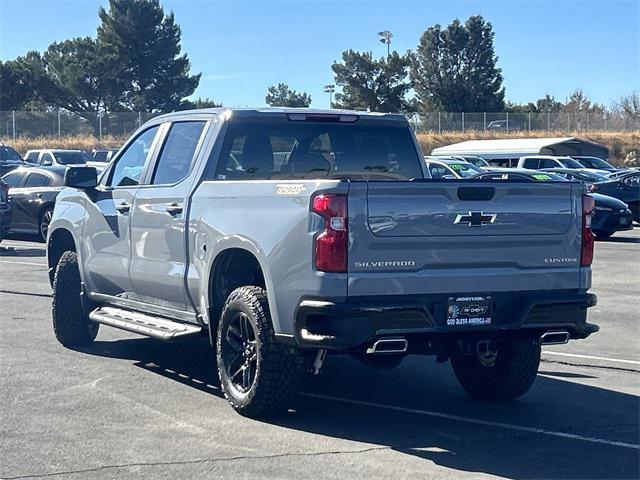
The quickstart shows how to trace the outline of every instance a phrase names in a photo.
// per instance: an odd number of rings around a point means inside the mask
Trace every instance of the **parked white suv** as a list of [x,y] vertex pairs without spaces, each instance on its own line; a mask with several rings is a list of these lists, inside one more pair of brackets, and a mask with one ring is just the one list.
[[80,165],[85,165],[89,159],[89,157],[87,153],[81,150],[44,149],[28,150],[23,160],[30,164],[40,166],[57,166]]
[[524,156],[520,157],[516,168],[522,168],[536,170],[554,168],[559,168],[578,169],[592,171],[604,174],[607,174],[608,172],[596,169],[587,169],[578,161],[568,156],[533,155],[531,156]]

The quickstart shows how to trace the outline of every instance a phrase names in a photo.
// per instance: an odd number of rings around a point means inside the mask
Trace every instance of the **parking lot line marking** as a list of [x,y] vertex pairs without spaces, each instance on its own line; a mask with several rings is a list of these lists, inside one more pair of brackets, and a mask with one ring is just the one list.
[[41,242],[29,241],[4,240],[2,244],[4,246],[13,246],[17,247],[34,246],[38,246],[42,248],[45,248],[45,244]]
[[579,354],[574,354],[558,352],[550,351],[545,350],[543,353],[545,354],[561,356],[588,359],[605,361],[628,364],[640,365],[640,361],[629,360],[621,359],[617,359],[605,357],[594,356]]
[[24,262],[20,262],[7,260],[0,260],[0,263],[7,263],[21,265],[27,265],[40,266],[47,267],[47,264],[43,263]]
[[440,418],[490,427],[499,428],[527,433],[531,433],[576,440],[631,449],[640,450],[640,444],[635,444],[615,441],[557,431],[548,430],[537,428],[478,419],[432,411],[415,409],[344,398],[312,393],[301,393],[301,395],[314,398],[333,401],[355,405],[388,410],[404,413],[409,413]]

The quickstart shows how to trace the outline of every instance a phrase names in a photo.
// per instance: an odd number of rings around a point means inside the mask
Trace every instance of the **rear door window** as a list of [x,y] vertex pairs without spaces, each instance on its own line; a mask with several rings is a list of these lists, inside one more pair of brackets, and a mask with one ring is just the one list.
[[46,152],[42,152],[40,157],[39,164],[39,165],[46,166],[52,166],[53,164],[53,157],[50,153]]
[[416,148],[408,128],[398,127],[351,124],[305,122],[290,121],[286,119],[270,119],[259,123],[238,121],[229,124],[220,159],[214,177],[219,180],[234,179],[308,179],[341,178],[393,180],[403,180],[423,177]]
[[35,151],[36,152],[29,152],[25,158],[25,162],[26,161],[33,164],[37,164],[39,152]]
[[107,156],[108,152],[104,151],[97,151],[99,152],[94,152],[93,156],[93,160],[95,161],[102,162],[106,162],[107,160]]
[[46,186],[50,185],[50,181],[49,177],[43,174],[35,172],[31,172],[27,177],[24,183],[23,188],[30,188]]
[[448,173],[449,173],[446,168],[438,164],[429,164],[429,170],[432,179],[441,179]]
[[176,122],[171,126],[159,156],[153,178],[151,183],[157,185],[173,184],[177,183],[189,175],[195,152],[204,128],[206,122],[202,121],[188,121],[186,122]]
[[540,168],[554,168],[558,167],[558,165],[555,160],[549,159],[542,159],[540,162]]
[[524,168],[531,169],[538,169],[540,161],[536,158],[533,158],[529,159],[525,159],[523,166]]
[[54,155],[58,163],[62,165],[75,165],[82,164],[86,163],[87,158],[85,158],[85,153],[78,151],[65,151],[61,152],[55,152]]

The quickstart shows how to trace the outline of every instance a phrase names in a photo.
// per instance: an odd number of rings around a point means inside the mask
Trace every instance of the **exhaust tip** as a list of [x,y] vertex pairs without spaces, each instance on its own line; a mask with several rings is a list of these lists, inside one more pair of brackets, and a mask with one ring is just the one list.
[[374,344],[365,351],[369,354],[399,353],[406,353],[408,346],[408,341],[404,338],[388,338],[386,339],[380,339],[373,343]]
[[540,345],[550,345],[565,344],[569,342],[570,336],[569,332],[565,331],[557,331],[553,332],[547,332],[543,334],[540,338]]

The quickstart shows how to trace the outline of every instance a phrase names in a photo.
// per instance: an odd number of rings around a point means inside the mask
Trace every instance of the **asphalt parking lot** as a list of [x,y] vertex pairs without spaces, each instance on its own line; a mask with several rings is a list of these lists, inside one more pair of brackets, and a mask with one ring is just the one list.
[[481,404],[468,399],[455,380],[448,364],[435,364],[431,358],[409,357],[395,371],[371,370],[348,358],[329,358],[321,376],[309,378],[293,412],[270,422],[248,420],[235,414],[222,398],[208,345],[201,341],[167,344],[103,327],[94,346],[81,351],[66,350],[53,338],[50,315],[50,289],[47,279],[43,244],[12,240],[3,242],[0,257],[0,477],[9,479],[49,477],[72,478],[313,478],[479,478],[495,476],[517,478],[638,478],[640,474],[640,312],[638,305],[640,270],[640,228],[632,232],[616,234],[610,241],[596,243],[593,289],[600,301],[590,312],[590,321],[599,324],[602,330],[588,339],[546,349],[535,386],[526,396],[510,404]]

